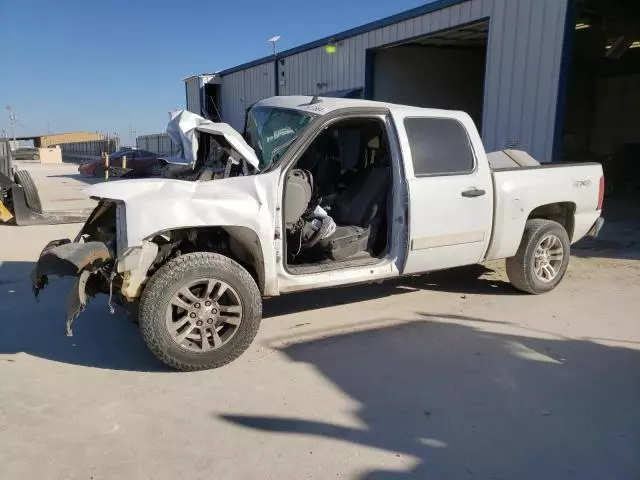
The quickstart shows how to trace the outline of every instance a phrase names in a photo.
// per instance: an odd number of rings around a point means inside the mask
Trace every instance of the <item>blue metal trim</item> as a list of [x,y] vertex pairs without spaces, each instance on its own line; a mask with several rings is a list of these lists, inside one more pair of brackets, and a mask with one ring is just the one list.
[[279,60],[277,55],[275,56],[274,65],[275,83],[275,87],[274,92],[275,96],[279,96],[280,95],[280,91],[279,70]]
[[552,151],[552,161],[558,161],[562,152],[567,102],[567,98],[571,68],[576,16],[575,0],[567,0],[567,10],[565,22],[565,29],[563,43],[563,48],[561,58],[561,66],[559,78],[557,103],[556,108],[556,113]]
[[373,100],[374,90],[374,84],[375,72],[374,68],[375,62],[375,49],[367,49],[365,53],[365,79],[364,94],[364,98],[368,100]]
[[[265,64],[275,60],[277,58],[272,55],[271,56],[265,57],[234,67],[228,69],[220,72],[219,73],[220,76],[224,76],[251,68],[257,66]],[[278,56],[282,57],[282,53]]]
[[188,85],[186,80],[185,83],[185,110],[189,110],[189,106],[188,91]]
[[[409,10],[354,28],[329,36],[323,38],[279,53],[279,58],[290,56],[316,48],[324,46],[331,40],[338,42],[346,39],[352,37],[407,20],[466,2],[467,0],[439,0],[428,4]],[[223,76],[266,63],[273,60],[274,56],[269,56],[224,70],[219,74]]]

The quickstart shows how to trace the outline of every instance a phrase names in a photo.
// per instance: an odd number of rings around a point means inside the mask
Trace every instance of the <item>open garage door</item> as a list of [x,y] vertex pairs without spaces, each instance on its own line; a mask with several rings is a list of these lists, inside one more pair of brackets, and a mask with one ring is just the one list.
[[640,2],[636,0],[579,0],[574,3],[574,20],[571,45],[564,128],[561,132],[559,150],[560,158],[569,161],[595,161],[603,163],[609,196],[629,197],[640,196]]
[[369,56],[369,75],[368,96],[375,100],[424,107],[463,110],[471,115],[479,129],[481,129],[488,33],[489,27],[488,21],[464,26],[440,32],[405,43],[375,50]]

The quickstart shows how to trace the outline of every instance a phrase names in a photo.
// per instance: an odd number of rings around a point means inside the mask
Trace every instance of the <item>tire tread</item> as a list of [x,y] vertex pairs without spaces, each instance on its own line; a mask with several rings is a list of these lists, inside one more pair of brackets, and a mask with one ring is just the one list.
[[[551,288],[547,289],[541,289],[537,288],[530,278],[530,273],[529,256],[531,249],[535,247],[541,235],[541,231],[550,228],[557,230],[558,228],[566,237],[568,246],[568,236],[563,226],[556,222],[544,219],[532,219],[527,221],[525,227],[522,239],[516,255],[513,257],[506,259],[506,270],[510,283],[517,289],[526,293],[537,295],[553,289],[560,283],[566,271],[566,265],[557,280],[553,282]],[[565,248],[565,254],[568,258],[570,252],[568,248]]]
[[15,173],[15,181],[23,188],[25,195],[25,200],[29,208],[36,213],[41,214],[43,213],[43,209],[40,197],[39,196],[37,188],[30,173],[25,170],[17,170]]
[[[262,311],[262,304],[260,292],[254,280],[246,270],[232,259],[219,254],[207,252],[198,252],[182,255],[172,260],[159,269],[152,277],[145,288],[139,307],[140,326],[143,338],[148,347],[155,356],[170,367],[182,371],[194,371],[212,369],[221,367],[235,360],[248,349],[258,332]],[[240,342],[234,342],[232,350],[222,358],[218,358],[207,363],[191,363],[178,360],[168,352],[165,340],[154,327],[156,323],[152,320],[157,313],[157,307],[163,303],[162,293],[172,284],[179,281],[186,272],[203,267],[208,268],[214,267],[237,277],[250,290],[250,299],[242,299],[252,303],[246,310],[248,314],[242,321],[249,323],[249,327],[242,336]],[[249,318],[253,311],[253,318]],[[244,333],[238,332],[236,336]]]

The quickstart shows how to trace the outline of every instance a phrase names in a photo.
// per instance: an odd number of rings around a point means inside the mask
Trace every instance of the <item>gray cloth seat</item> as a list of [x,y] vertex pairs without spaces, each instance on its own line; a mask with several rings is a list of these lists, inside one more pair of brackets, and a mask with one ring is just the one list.
[[387,194],[388,187],[391,176],[389,167],[369,168],[359,173],[346,189],[336,198],[330,214],[337,225],[336,230],[332,236],[321,241],[321,246],[328,254],[330,258],[336,261],[344,260],[368,249],[374,244],[381,222],[385,221]]

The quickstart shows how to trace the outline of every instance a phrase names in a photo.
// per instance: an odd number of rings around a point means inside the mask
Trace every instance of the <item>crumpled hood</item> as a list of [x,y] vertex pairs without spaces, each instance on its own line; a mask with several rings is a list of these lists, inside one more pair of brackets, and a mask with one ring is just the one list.
[[259,169],[259,161],[254,150],[246,143],[241,134],[226,123],[215,123],[189,111],[182,110],[169,113],[171,118],[166,131],[174,142],[182,146],[182,151],[181,155],[168,158],[169,162],[173,163],[193,165],[197,158],[198,144],[199,140],[198,132],[203,132],[217,136],[222,136],[231,147],[256,169]]

